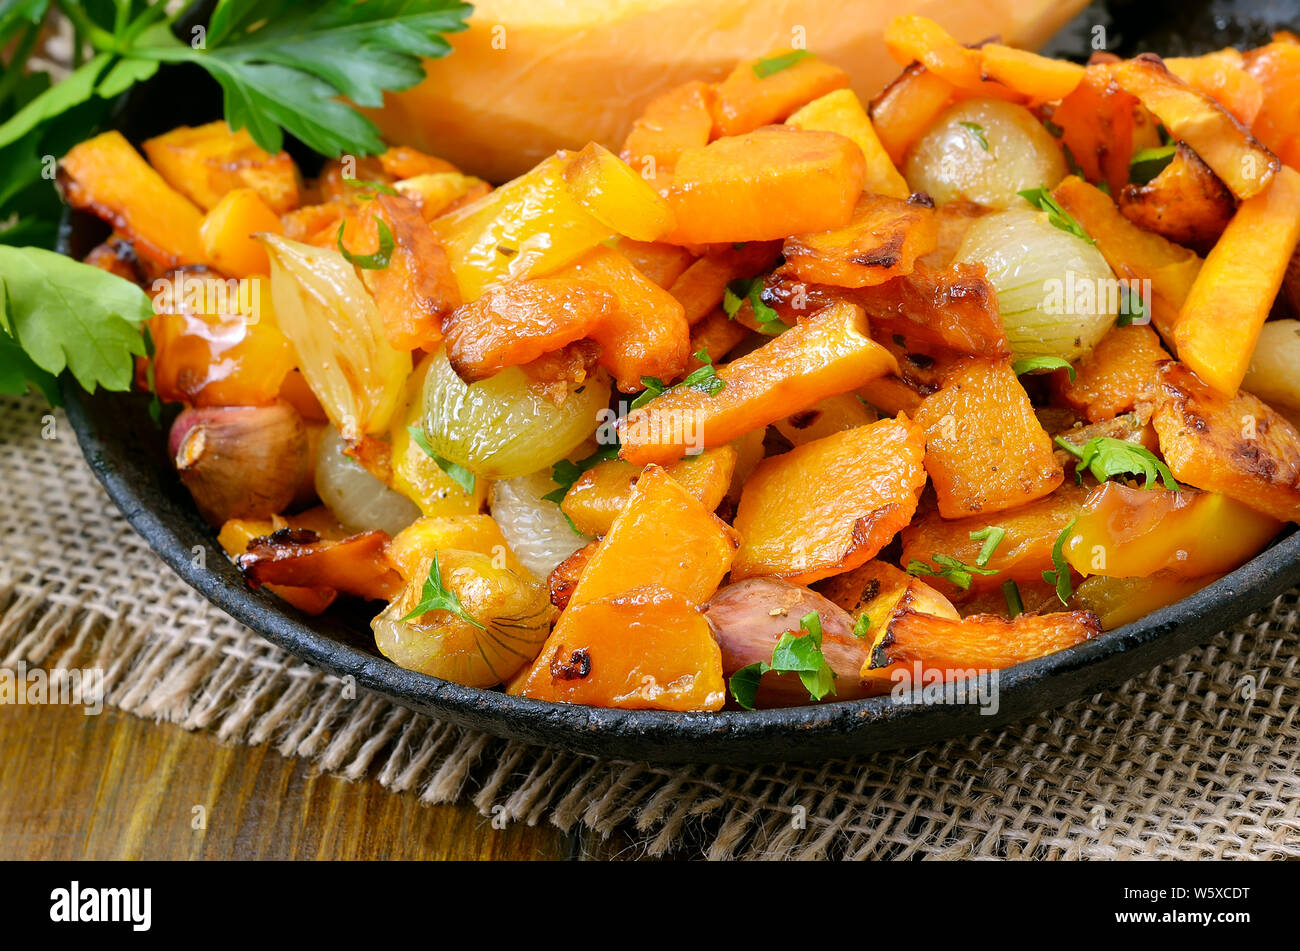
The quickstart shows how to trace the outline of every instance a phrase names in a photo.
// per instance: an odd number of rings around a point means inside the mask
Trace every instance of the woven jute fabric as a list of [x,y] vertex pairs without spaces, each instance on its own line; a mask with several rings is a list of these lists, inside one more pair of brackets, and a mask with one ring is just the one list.
[[133,532],[86,467],[66,419],[34,399],[0,399],[0,665],[104,669],[107,704],[233,743],[265,744],[350,779],[373,776],[396,794],[413,794],[428,802],[469,801],[486,815],[608,834],[619,828],[637,844],[634,854],[753,858],[1300,858],[1300,590],[1289,594],[1206,645],[1122,686],[1006,729],[928,747],[818,765],[685,767],[615,762],[537,748],[441,723],[364,692],[350,700],[340,682],[271,645],[212,606],[171,573]]

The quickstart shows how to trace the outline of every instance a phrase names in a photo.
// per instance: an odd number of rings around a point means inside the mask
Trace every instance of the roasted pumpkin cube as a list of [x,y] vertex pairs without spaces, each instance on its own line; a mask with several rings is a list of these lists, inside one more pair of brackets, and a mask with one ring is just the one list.
[[659,585],[646,585],[618,595],[568,605],[532,666],[507,689],[510,694],[544,700],[625,709],[720,710],[726,700],[720,652],[704,617],[690,600]]
[[1153,424],[1159,437],[1161,453],[1177,479],[1207,491],[1218,492],[1283,521],[1300,521],[1300,430],[1260,400],[1245,391],[1228,398],[1203,382],[1184,364],[1172,361],[1158,367]]
[[[844,71],[804,51],[779,51],[768,57],[740,62],[717,87],[713,103],[714,123],[712,133],[714,137],[740,135],[785,119],[800,107],[834,90],[847,88],[851,79]],[[768,72],[765,63],[784,56],[794,60],[790,65]]]
[[145,141],[142,147],[151,164],[168,183],[204,210],[211,210],[228,191],[243,187],[252,188],[276,214],[283,214],[297,207],[299,199],[297,170],[290,156],[282,151],[273,156],[256,144],[247,129],[233,131],[223,120],[196,127],[180,126],[162,135]]
[[865,180],[865,161],[859,148],[850,140],[835,133],[807,131],[785,126],[769,126],[741,135],[722,138],[703,148],[686,150],[678,160],[667,198],[676,218],[676,228],[666,240],[681,244],[760,241],[841,227],[851,219],[853,207]]
[[101,218],[130,240],[137,254],[157,268],[166,270],[186,265],[204,264],[206,259],[199,236],[202,215],[198,207],[171,186],[145,162],[120,132],[108,131],[74,146],[58,163],[57,182],[64,201],[73,208],[89,212]]
[[1237,203],[1231,192],[1196,154],[1184,144],[1179,143],[1172,161],[1152,180],[1142,185],[1128,184],[1117,194],[1121,213],[1144,230],[1158,234],[1176,243],[1204,251],[1218,240],[1234,214]]
[[1154,385],[1157,364],[1169,358],[1156,333],[1147,325],[1131,325],[1112,328],[1078,366],[1072,382],[1063,370],[1057,374],[1058,391],[1063,403],[1081,413],[1090,423],[1112,418],[1132,410],[1145,392]]
[[869,380],[897,370],[893,356],[867,335],[865,316],[859,307],[842,303],[829,306],[750,353],[716,369],[715,376],[722,385],[711,394],[691,387],[676,387],[627,415],[620,423],[621,457],[630,462],[667,464],[681,457],[689,447],[702,448],[722,444],[814,405],[829,396],[849,391]]
[[590,336],[616,307],[615,297],[594,282],[555,278],[537,278],[512,282],[489,292],[451,312],[443,324],[449,360],[458,374],[467,381],[477,381],[493,375],[506,367],[523,365],[579,339]]
[[864,189],[869,192],[901,199],[909,196],[910,189],[885,150],[856,94],[851,89],[837,89],[810,102],[788,117],[785,124],[808,130],[833,132],[845,136],[858,145],[864,156],[867,172]]
[[682,305],[687,322],[693,326],[717,309],[723,300],[728,284],[735,280],[752,277],[767,269],[777,261],[781,246],[775,242],[750,242],[738,247],[728,246],[704,255],[690,263],[668,286],[671,293]]
[[734,524],[743,539],[731,571],[734,580],[757,575],[776,575],[801,585],[852,569],[874,557],[910,521],[926,479],[922,461],[925,440],[922,431],[904,416],[840,432],[763,461],[746,482]]
[[659,585],[685,596],[692,604],[699,604],[710,596],[730,567],[738,544],[735,532],[715,516],[683,486],[658,466],[648,466],[637,480],[627,503],[616,518],[587,566],[571,598],[569,606],[624,593],[652,578]]
[[933,208],[923,203],[864,193],[858,200],[849,223],[841,228],[810,234],[795,235],[784,242],[785,268],[803,281],[849,288],[874,286],[912,272],[917,258],[934,250],[937,244],[937,223]]
[[909,148],[934,122],[956,95],[956,88],[952,83],[929,70],[919,62],[913,62],[870,103],[869,114],[874,128],[886,152],[896,167],[901,164]]
[[975,359],[958,364],[939,391],[924,399],[916,419],[926,431],[925,467],[934,485],[940,513],[945,519],[1000,511],[1028,504],[1051,493],[1064,479],[1063,469],[1054,459],[1052,441],[1043,430],[1010,362]]
[[428,564],[437,552],[455,550],[473,552],[497,559],[502,566],[527,579],[530,575],[511,550],[497,523],[489,515],[473,513],[419,518],[395,536],[386,551],[387,560],[401,575],[406,582],[420,584],[427,575]]
[[621,157],[642,175],[671,171],[684,152],[708,145],[713,124],[712,105],[714,90],[710,84],[696,80],[673,88],[650,101],[641,117],[636,120],[622,147]]

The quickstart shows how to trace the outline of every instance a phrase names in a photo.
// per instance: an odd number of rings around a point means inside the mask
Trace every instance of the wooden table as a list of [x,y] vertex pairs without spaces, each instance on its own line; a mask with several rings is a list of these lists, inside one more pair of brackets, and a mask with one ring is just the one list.
[[148,721],[108,708],[99,716],[86,716],[80,707],[0,705],[0,859],[584,859],[628,855],[626,843],[561,832],[552,826],[512,824],[498,830],[471,805],[422,805],[414,793],[391,793],[372,778],[354,783],[319,773],[303,761],[284,758],[268,746],[221,745],[209,734],[189,733],[175,726]]

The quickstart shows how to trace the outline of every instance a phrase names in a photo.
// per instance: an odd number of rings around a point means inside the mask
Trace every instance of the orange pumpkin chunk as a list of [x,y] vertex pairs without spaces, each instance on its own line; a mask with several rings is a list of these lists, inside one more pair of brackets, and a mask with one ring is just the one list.
[[592,282],[550,278],[540,278],[513,282],[485,293],[477,299],[454,310],[445,320],[444,329],[450,362],[459,375],[467,381],[484,379],[509,366],[523,365],[578,339],[589,336],[615,307],[615,297]]
[[282,234],[281,220],[252,189],[240,188],[228,192],[204,218],[200,227],[200,236],[205,256],[211,265],[225,274],[238,278],[269,274],[270,264],[265,248],[251,235],[262,232]]
[[809,407],[829,396],[848,392],[872,379],[898,370],[893,356],[868,336],[864,312],[851,304],[841,303],[827,307],[748,354],[718,367],[714,373],[723,386],[712,394],[690,387],[674,388],[629,414],[620,422],[621,457],[631,462],[669,464],[682,456],[689,447],[702,448],[719,445]]
[[1085,73],[1084,67],[1064,60],[1056,59],[996,43],[986,43],[979,48],[982,76],[998,82],[1012,90],[1028,97],[1034,103],[1062,100],[1075,90]]
[[850,78],[843,70],[805,53],[789,66],[765,74],[768,62],[782,55],[800,57],[787,51],[763,59],[743,61],[718,85],[713,107],[715,137],[739,135],[786,118],[801,106],[828,93],[849,86]]
[[952,83],[930,71],[918,62],[910,65],[870,103],[869,113],[872,124],[887,154],[896,166],[901,164],[910,146],[917,140],[954,98],[956,91]]
[[95,214],[128,238],[140,257],[163,269],[205,263],[206,258],[199,237],[202,215],[198,208],[173,188],[145,162],[127,140],[117,131],[109,131],[76,145],[59,162],[57,180],[63,198],[71,207]]
[[276,214],[283,214],[295,208],[299,200],[297,171],[291,157],[284,151],[272,155],[256,144],[247,129],[232,131],[223,120],[196,127],[182,126],[144,142],[142,147],[151,164],[169,184],[205,210],[211,210],[224,195],[235,188],[251,187]]
[[864,193],[858,200],[849,223],[843,228],[818,233],[797,235],[786,240],[783,249],[787,269],[804,281],[849,288],[873,286],[912,272],[917,258],[934,250],[938,239],[937,221],[932,207],[891,197]]
[[[970,591],[996,590],[1005,581],[1027,582],[1042,581],[1042,572],[1053,569],[1052,548],[1059,535],[1080,512],[1090,493],[1088,489],[1071,481],[1042,499],[995,515],[949,520],[932,511],[916,518],[901,534],[902,548],[899,563],[905,566],[917,561],[932,565],[935,554],[949,555],[968,565],[974,565],[984,543],[984,539],[972,539],[971,535],[993,526],[1002,529],[1005,534],[984,567],[997,573],[990,575],[972,573]],[[935,577],[926,579],[948,597],[957,597],[962,590],[945,578]]]
[[643,175],[672,170],[684,152],[707,145],[713,124],[712,109],[713,87],[702,81],[692,81],[669,90],[651,101],[640,118],[636,120],[623,145],[620,156]]
[[691,601],[658,585],[647,585],[619,595],[568,606],[527,673],[510,685],[509,693],[536,699],[624,709],[720,710],[725,700],[720,651],[706,620]]
[[711,595],[731,565],[737,545],[735,532],[710,512],[695,496],[658,466],[648,466],[638,479],[629,499],[587,565],[571,598],[569,606],[627,592],[649,579],[698,605]]
[[861,151],[851,140],[834,133],[802,130],[786,126],[770,126],[743,135],[719,139],[705,147],[685,151],[678,162],[667,199],[676,217],[676,228],[666,240],[681,244],[696,244],[766,240],[841,227],[849,221],[855,201],[862,190],[867,168]]
[[[561,505],[563,511],[584,535],[603,536],[609,532],[614,520],[627,504],[633,489],[642,474],[642,468],[620,460],[605,460],[587,470],[570,487]],[[711,512],[717,508],[728,490],[737,459],[737,452],[732,446],[721,446],[692,457],[685,458],[671,465],[666,471]]]
[[743,540],[732,569],[733,580],[757,575],[776,575],[801,585],[852,569],[874,557],[911,519],[926,478],[922,462],[925,441],[922,431],[903,416],[848,430],[795,448],[790,452],[764,460],[752,474],[743,491],[734,525]]
[[442,318],[461,303],[459,287],[446,253],[427,224],[417,205],[407,198],[377,194],[374,204],[393,235],[394,245],[387,267],[361,270],[361,276],[374,297],[377,308],[383,320],[385,337],[398,350],[435,349],[442,338],[441,324]]
[[627,392],[643,390],[642,376],[651,376],[666,380],[678,379],[684,374],[689,353],[689,328],[680,303],[668,292],[645,277],[620,253],[608,247],[598,246],[568,266],[552,273],[550,277],[591,283],[613,295],[614,304],[603,320],[591,330],[591,337],[601,345],[599,361],[616,379],[620,388]]
[[1283,521],[1300,521],[1300,431],[1286,419],[1250,393],[1241,392],[1228,398],[1202,382],[1186,365],[1171,361],[1158,367],[1153,423],[1159,437],[1161,453],[1177,479],[1207,491],[1218,492]]
[[1139,104],[1138,98],[1123,90],[1115,83],[1111,63],[1089,64],[1074,91],[1064,98],[1053,112],[1052,121],[1062,129],[1061,142],[1067,148],[1088,180],[1106,182],[1112,194],[1117,195],[1128,182]]
[[1154,383],[1156,364],[1169,358],[1156,333],[1146,324],[1112,328],[1079,364],[1073,381],[1062,371],[1058,376],[1061,381],[1059,392],[1064,403],[1079,412],[1091,423],[1112,418],[1133,410],[1141,394]]
[[1015,508],[1047,495],[1064,481],[1064,471],[1054,458],[1052,442],[1039,423],[1028,398],[1009,362],[975,359],[956,367],[940,390],[924,400],[916,418],[927,431],[925,466],[934,484],[940,513],[948,519]]
[[687,322],[693,326],[710,314],[722,303],[727,285],[734,280],[752,277],[775,264],[781,248],[776,242],[752,242],[739,247],[727,247],[694,260],[668,285],[671,295],[681,303]]
[[641,242],[620,236],[611,246],[630,262],[640,273],[660,287],[668,288],[691,264],[696,258],[690,251],[679,246],[660,242]]
[[995,615],[972,615],[958,621],[909,611],[894,619],[885,638],[873,652],[871,669],[882,668],[894,663],[921,663],[924,669],[944,672],[945,680],[958,677],[973,669],[1002,669],[1078,645],[1101,633],[1101,624],[1091,611],[1072,611],[1039,615],[1022,614],[1011,620]]

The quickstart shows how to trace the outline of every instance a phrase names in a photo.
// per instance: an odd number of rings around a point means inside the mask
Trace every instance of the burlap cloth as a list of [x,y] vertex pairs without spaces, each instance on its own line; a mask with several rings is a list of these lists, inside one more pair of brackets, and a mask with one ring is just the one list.
[[235,743],[266,744],[352,780],[372,775],[396,794],[413,794],[428,802],[470,801],[487,816],[499,805],[511,821],[548,822],[568,831],[580,823],[601,834],[622,826],[649,854],[765,857],[1300,858],[1300,609],[1296,590],[1205,646],[1124,685],[999,732],[928,747],[815,766],[667,767],[595,759],[508,742],[429,719],[371,694],[345,700],[339,682],[276,648],[210,605],[170,572],[132,531],[85,466],[68,422],[35,399],[0,399],[0,664],[104,668],[109,705]]

